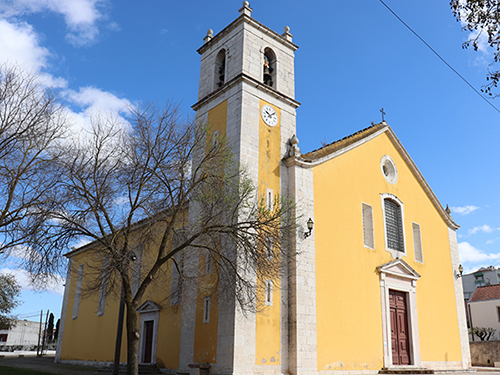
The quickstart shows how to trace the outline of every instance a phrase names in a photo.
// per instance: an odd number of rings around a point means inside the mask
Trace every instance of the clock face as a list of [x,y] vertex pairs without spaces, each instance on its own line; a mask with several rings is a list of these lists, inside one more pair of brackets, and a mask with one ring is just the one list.
[[264,122],[268,125],[273,127],[277,125],[279,120],[278,115],[274,109],[274,108],[268,105],[263,105],[261,109],[261,116]]

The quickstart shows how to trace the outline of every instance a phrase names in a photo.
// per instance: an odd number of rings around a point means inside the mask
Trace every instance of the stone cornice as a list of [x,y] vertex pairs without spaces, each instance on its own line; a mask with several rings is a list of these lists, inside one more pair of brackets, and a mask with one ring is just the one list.
[[236,19],[203,45],[196,51],[201,55],[209,48],[216,43],[222,38],[233,30],[239,25],[244,22],[248,23],[257,29],[265,33],[265,34],[278,41],[289,48],[293,51],[297,50],[298,46],[281,35],[247,15],[243,14]]
[[191,107],[193,110],[197,111],[204,105],[208,102],[221,95],[228,90],[236,85],[241,82],[245,82],[256,87],[265,92],[274,96],[278,99],[286,103],[295,108],[299,107],[301,103],[260,82],[252,77],[244,73],[241,73],[235,77],[225,84],[220,88],[201,99]]

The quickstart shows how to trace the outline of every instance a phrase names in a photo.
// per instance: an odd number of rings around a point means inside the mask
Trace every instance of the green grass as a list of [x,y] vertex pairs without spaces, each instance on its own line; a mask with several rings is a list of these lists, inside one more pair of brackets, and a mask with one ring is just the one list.
[[0,366],[0,373],[3,375],[53,375],[53,373],[50,373],[46,372],[27,369],[17,368],[12,367]]

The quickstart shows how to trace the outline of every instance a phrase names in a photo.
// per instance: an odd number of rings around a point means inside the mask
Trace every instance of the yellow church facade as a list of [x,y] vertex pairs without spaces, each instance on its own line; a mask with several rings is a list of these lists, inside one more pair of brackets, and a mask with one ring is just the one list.
[[[198,277],[179,299],[172,294],[177,282],[175,274],[168,269],[147,293],[137,313],[140,323],[139,363],[158,365],[162,372],[182,374],[195,371],[189,364],[210,364],[210,374],[310,374],[377,373],[381,370],[462,370],[471,366],[461,280],[456,276],[459,264],[456,234],[457,225],[443,207],[390,127],[384,122],[369,127],[320,149],[304,154],[299,150],[295,118],[300,103],[295,100],[294,71],[295,46],[289,27],[280,35],[254,19],[248,2],[244,2],[239,17],[215,36],[210,29],[198,53],[202,56],[198,102],[193,105],[197,121],[209,124],[214,133],[227,139],[239,163],[245,167],[258,188],[258,194],[271,204],[278,195],[294,199],[299,224],[296,234],[288,243],[290,258],[275,259],[282,279],[265,281],[255,289],[264,294],[256,313],[242,314],[231,295],[221,294],[218,298],[205,296],[203,285],[211,276],[210,266],[202,255],[198,261]],[[69,263],[56,362],[103,365],[113,361],[118,313],[118,299],[106,298],[106,290],[90,295],[84,295],[88,269],[100,267],[87,257],[91,243],[68,254]],[[138,279],[147,267],[148,247],[144,244],[136,262]],[[124,335],[120,361],[126,362],[126,341]]]

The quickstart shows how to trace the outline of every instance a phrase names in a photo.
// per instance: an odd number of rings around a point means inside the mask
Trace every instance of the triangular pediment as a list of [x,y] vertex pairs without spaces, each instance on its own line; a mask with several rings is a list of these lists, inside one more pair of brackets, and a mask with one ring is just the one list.
[[156,312],[161,310],[162,308],[161,306],[150,300],[148,300],[142,304],[137,310],[138,313]]
[[384,264],[377,267],[378,271],[381,273],[408,279],[418,280],[420,277],[420,275],[402,259],[396,259],[392,261]]
[[456,230],[460,227],[455,223],[450,215],[445,210],[428,184],[420,171],[404,147],[391,128],[390,128],[385,121],[373,125],[314,151],[304,154],[299,158],[292,157],[287,159],[287,166],[296,165],[307,168],[311,168],[326,162],[365,144],[371,140],[376,138],[384,134],[390,139],[394,146],[406,163],[406,164],[416,178],[418,182],[433,204],[440,215],[449,227]]

